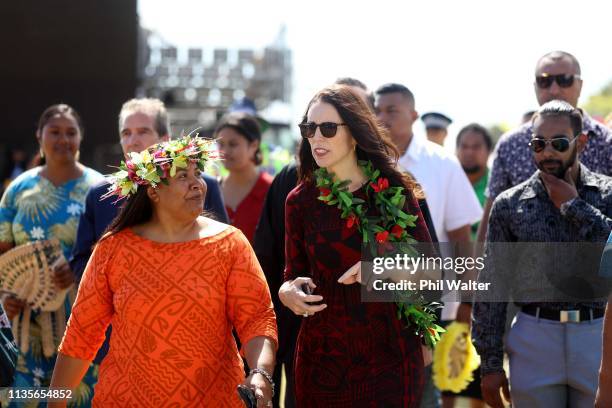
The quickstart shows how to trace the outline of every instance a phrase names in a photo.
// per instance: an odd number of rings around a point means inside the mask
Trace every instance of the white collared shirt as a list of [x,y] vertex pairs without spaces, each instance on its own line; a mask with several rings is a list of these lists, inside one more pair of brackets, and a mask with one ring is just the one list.
[[[457,158],[442,147],[428,140],[423,136],[414,134],[410,144],[404,155],[400,158],[398,163],[401,168],[411,173],[423,189],[437,236],[440,243],[445,243],[449,241],[447,231],[452,231],[466,225],[470,226],[482,217],[482,208],[471,184]],[[460,302],[446,302],[442,312],[442,320],[454,320]],[[441,247],[443,253],[447,248]]]
[[481,219],[482,209],[472,186],[457,158],[442,147],[428,140],[424,136],[414,134],[406,153],[399,160],[400,167],[413,175],[424,191],[439,242],[448,242],[448,236],[447,231],[455,230],[466,225],[470,226]]

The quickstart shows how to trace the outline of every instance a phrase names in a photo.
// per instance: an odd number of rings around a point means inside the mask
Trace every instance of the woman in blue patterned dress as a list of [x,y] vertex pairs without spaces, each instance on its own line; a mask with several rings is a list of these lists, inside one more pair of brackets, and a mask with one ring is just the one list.
[[[67,259],[75,239],[79,217],[83,210],[85,197],[89,187],[101,180],[101,174],[78,163],[78,154],[83,132],[81,120],[77,112],[66,104],[52,106],[45,110],[40,118],[36,135],[45,164],[22,173],[8,186],[0,202],[0,253],[35,240],[59,239],[64,255]],[[57,311],[45,312],[31,310],[24,301],[15,297],[7,297],[2,302],[9,318],[13,323],[13,332],[20,350],[14,387],[48,387],[55,362],[57,346],[61,339],[74,297],[75,289],[71,288],[63,304]],[[75,393],[75,406],[89,406],[96,380],[97,367],[92,366],[82,384]],[[64,264],[54,269],[54,282],[59,289],[69,288],[74,282],[74,277],[68,265]]]

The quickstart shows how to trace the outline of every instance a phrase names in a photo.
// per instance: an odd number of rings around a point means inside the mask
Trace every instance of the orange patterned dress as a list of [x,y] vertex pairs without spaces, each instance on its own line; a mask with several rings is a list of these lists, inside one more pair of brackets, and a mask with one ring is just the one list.
[[253,251],[244,235],[232,226],[222,232],[211,237],[180,243],[158,243],[138,236],[129,228],[102,240],[96,247],[84,273],[75,304],[59,352],[75,358],[92,361],[104,340],[106,327],[111,323],[113,328],[108,356],[102,362],[93,402],[94,406],[115,407],[242,407],[236,388],[244,379],[243,363],[232,335],[234,326],[243,345],[256,336],[268,336],[276,341],[277,333],[275,317],[267,283]]

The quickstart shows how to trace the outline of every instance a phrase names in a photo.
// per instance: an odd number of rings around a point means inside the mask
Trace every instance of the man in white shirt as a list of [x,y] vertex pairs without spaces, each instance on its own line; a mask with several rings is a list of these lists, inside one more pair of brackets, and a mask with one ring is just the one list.
[[439,241],[444,242],[470,242],[470,225],[480,219],[482,210],[476,195],[458,160],[440,146],[419,135],[413,135],[412,125],[418,117],[412,92],[401,84],[386,84],[376,90],[375,108],[379,120],[388,128],[391,138],[400,151],[400,166],[412,174],[424,190]]
[[[482,217],[482,209],[475,193],[457,158],[438,145],[421,136],[415,136],[412,129],[413,123],[419,118],[415,108],[415,99],[411,91],[403,85],[394,83],[381,86],[375,93],[375,108],[378,118],[389,131],[392,139],[400,152],[399,166],[411,173],[423,189],[437,235],[440,243],[470,243],[470,226]],[[447,303],[442,312],[442,320],[453,320],[457,314],[458,320],[470,322],[471,306],[454,303]],[[438,398],[429,374],[432,369],[429,365],[426,369],[427,382],[421,407],[439,407]],[[466,256],[472,256],[469,252]]]

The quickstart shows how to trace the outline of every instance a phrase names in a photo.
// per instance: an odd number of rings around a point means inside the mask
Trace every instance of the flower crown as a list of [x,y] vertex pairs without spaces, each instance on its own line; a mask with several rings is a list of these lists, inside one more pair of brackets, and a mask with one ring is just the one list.
[[185,136],[181,138],[157,144],[139,153],[135,152],[129,153],[127,161],[122,161],[118,171],[110,176],[110,185],[108,192],[101,198],[105,198],[115,195],[121,198],[136,194],[139,185],[145,185],[155,187],[160,183],[168,184],[168,179],[175,176],[177,169],[186,169],[189,163],[195,163],[200,171],[204,171],[206,163],[210,160],[217,158],[212,146],[215,141],[198,137]]

